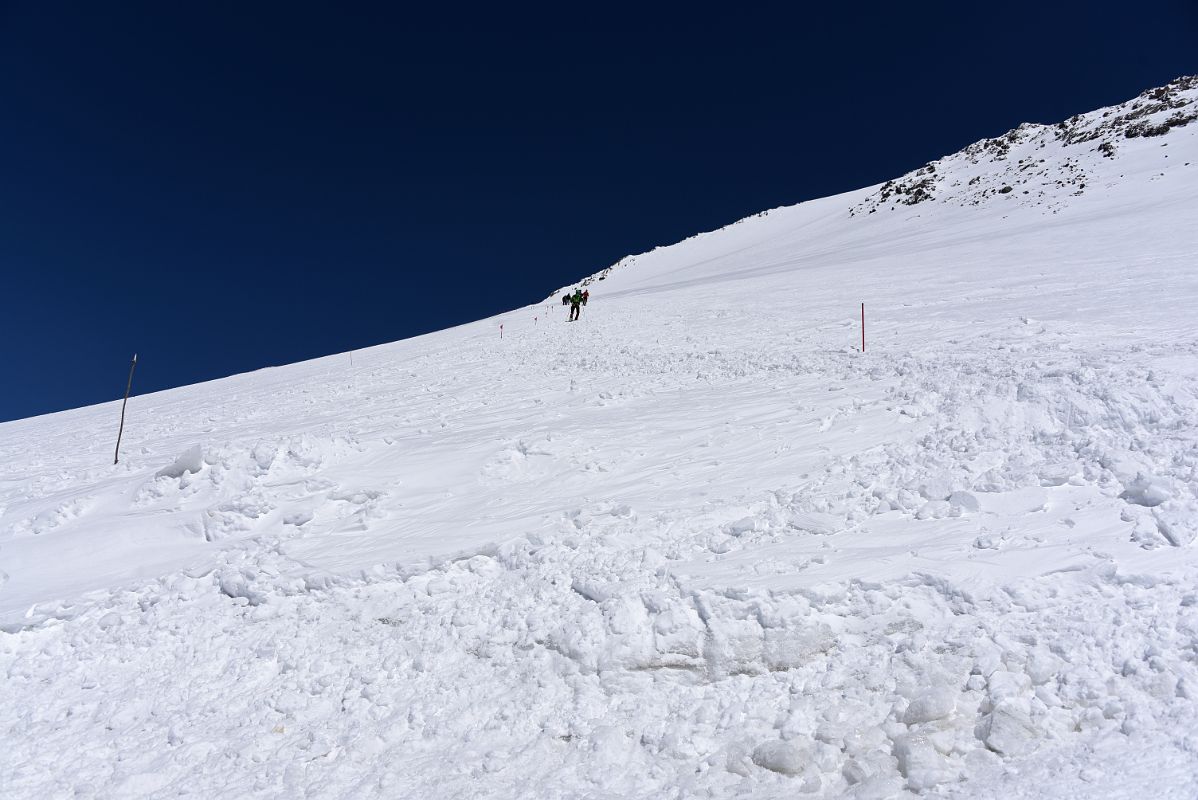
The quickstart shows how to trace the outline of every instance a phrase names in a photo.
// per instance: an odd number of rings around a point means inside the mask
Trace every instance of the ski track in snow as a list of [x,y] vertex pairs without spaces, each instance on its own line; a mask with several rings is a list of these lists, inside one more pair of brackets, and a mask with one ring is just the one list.
[[[538,306],[407,342],[336,356],[130,400],[122,464],[109,466],[115,403],[0,426],[0,774],[9,797],[794,797],[1193,797],[1198,795],[1198,337],[1196,125],[1170,132],[1171,171],[1158,174],[1159,140],[1130,139],[1113,161],[1081,147],[1087,170],[1121,172],[1120,194],[1063,195],[1050,219],[1033,206],[993,214],[952,205],[849,218],[871,189],[775,212],[627,261],[604,275],[579,323],[565,326],[566,308]],[[858,352],[857,301],[867,300],[868,352]]]

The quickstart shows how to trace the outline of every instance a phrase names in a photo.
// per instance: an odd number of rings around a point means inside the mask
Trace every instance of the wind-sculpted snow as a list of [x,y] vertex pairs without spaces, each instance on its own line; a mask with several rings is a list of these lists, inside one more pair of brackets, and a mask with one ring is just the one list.
[[[130,400],[121,464],[109,464],[118,404],[0,425],[0,766],[4,797],[859,797],[1194,797],[1198,792],[1198,455],[1198,239],[1194,125],[1157,137],[1171,156],[1166,173],[1130,154],[1119,190],[1073,197],[1054,214],[941,203],[849,216],[875,189],[781,210],[630,259],[595,282],[579,323],[559,305],[534,307],[427,337]],[[868,349],[860,353],[860,302],[866,302]]]

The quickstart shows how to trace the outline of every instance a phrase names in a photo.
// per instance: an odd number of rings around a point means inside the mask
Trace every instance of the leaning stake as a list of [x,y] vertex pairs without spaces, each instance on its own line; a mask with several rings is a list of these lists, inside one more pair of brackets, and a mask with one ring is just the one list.
[[137,361],[137,355],[134,354],[131,365],[126,391],[122,405],[122,409],[116,449],[114,455],[114,465],[119,462],[119,449],[121,437],[123,433],[123,427],[125,415],[125,409],[130,391],[133,374]]
[[862,301],[861,306],[861,324],[862,346],[862,352],[865,353],[865,321],[864,304]]

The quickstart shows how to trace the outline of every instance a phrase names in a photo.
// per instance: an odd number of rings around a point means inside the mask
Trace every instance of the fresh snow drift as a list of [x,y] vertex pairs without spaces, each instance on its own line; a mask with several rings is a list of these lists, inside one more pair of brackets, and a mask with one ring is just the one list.
[[[120,465],[109,464],[119,402],[0,425],[0,769],[5,797],[859,797],[1193,797],[1198,795],[1198,127],[1198,80],[1188,79],[1056,126],[1022,126],[883,185],[766,213],[617,264],[589,279],[591,302],[575,325],[555,301],[414,340],[131,399]],[[868,350],[859,352],[859,303],[866,303]]]

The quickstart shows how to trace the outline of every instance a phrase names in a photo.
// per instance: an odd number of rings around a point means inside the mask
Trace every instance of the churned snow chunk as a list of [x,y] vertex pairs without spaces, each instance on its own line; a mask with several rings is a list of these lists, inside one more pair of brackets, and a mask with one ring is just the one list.
[[1018,702],[1011,700],[1003,700],[984,718],[981,727],[982,738],[988,748],[1006,756],[1018,755],[1027,751],[1031,746],[1038,733],[1028,714]]
[[725,767],[727,771],[746,777],[750,775],[751,771],[751,757],[747,747],[740,743],[734,743],[726,749],[726,758]]
[[829,535],[835,533],[844,526],[844,520],[828,514],[816,512],[792,512],[790,519],[790,525],[797,529],[820,535]]
[[856,759],[849,759],[842,768],[841,773],[847,784],[851,786],[862,783],[872,776],[872,774],[867,767],[860,761]]
[[1000,669],[992,672],[988,678],[988,693],[994,703],[1009,698],[1016,698],[1026,695],[1031,687],[1031,680],[1029,676],[1019,673]]
[[1138,473],[1134,479],[1126,484],[1124,492],[1119,496],[1130,503],[1148,507],[1158,506],[1171,498],[1172,494],[1167,484],[1154,476]]
[[1198,536],[1198,506],[1193,504],[1183,505],[1174,500],[1169,500],[1151,510],[1159,532],[1173,547],[1181,547],[1191,544]]
[[665,610],[656,617],[652,625],[655,647],[659,654],[679,656],[686,658],[697,658],[702,655],[703,624],[694,610],[686,607],[676,607]]
[[573,578],[572,585],[572,589],[581,596],[596,603],[601,603],[609,599],[613,596],[609,588],[594,580],[583,576]]
[[903,788],[899,779],[888,776],[875,776],[853,787],[850,796],[855,800],[891,800],[901,794]]
[[181,478],[184,474],[199,472],[203,465],[203,454],[202,447],[198,444],[186,451],[173,462],[156,473],[156,477],[164,477]]
[[997,535],[989,534],[984,534],[973,540],[973,547],[980,549],[988,549],[997,550],[1001,548],[1002,544],[1002,537]]
[[1056,675],[1063,662],[1043,647],[1035,647],[1029,654],[1026,670],[1028,676],[1033,684],[1038,686],[1044,684]]
[[923,483],[919,489],[921,495],[928,500],[936,501],[948,499],[952,493],[952,486],[949,479],[941,476],[930,479]]
[[277,454],[277,447],[274,443],[260,442],[253,448],[252,457],[260,469],[264,471],[270,468]]
[[285,714],[292,714],[301,709],[305,706],[305,701],[302,695],[295,691],[284,691],[274,702],[274,708],[279,712]]
[[963,491],[954,491],[948,498],[948,502],[954,507],[966,512],[977,512],[980,507],[979,501],[975,495],[969,492]]
[[935,687],[925,689],[913,700],[904,713],[902,721],[909,725],[913,725],[944,718],[950,715],[955,710],[956,702],[956,693],[948,687]]
[[764,633],[764,642],[763,653],[767,666],[772,670],[783,670],[802,667],[818,654],[827,651],[835,642],[835,636],[827,626],[812,626],[814,627],[768,629]]
[[121,623],[121,616],[115,612],[108,612],[101,617],[97,624],[100,629],[105,630],[115,627]]
[[758,520],[754,517],[745,517],[730,523],[725,526],[725,531],[730,535],[735,536],[739,536],[756,530]]
[[624,732],[615,726],[605,725],[596,728],[591,735],[591,747],[593,760],[598,764],[608,766],[608,767],[626,762],[629,745],[629,741]]
[[755,748],[752,754],[752,759],[755,764],[770,771],[788,775],[796,775],[801,772],[808,755],[803,749],[792,743],[781,740],[773,740],[762,743]]
[[941,519],[948,516],[953,508],[947,500],[933,500],[926,503],[918,509],[915,515],[916,519],[922,520],[931,519]]
[[1077,470],[1073,463],[1064,463],[1046,464],[1038,468],[1037,472],[1041,486],[1048,487],[1065,485],[1074,475]]
[[956,776],[947,761],[924,736],[913,735],[901,737],[895,741],[894,752],[900,772],[907,780],[908,788],[916,792],[921,792],[932,788],[939,784],[954,779]]
[[314,518],[313,512],[305,509],[289,513],[284,515],[282,520],[284,524],[300,527],[309,522]]

